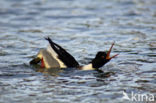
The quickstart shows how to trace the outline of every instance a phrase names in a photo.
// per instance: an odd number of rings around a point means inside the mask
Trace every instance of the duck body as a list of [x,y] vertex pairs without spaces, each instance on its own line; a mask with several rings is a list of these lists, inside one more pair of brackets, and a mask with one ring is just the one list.
[[[109,55],[105,52],[101,52],[103,51],[97,53],[96,57],[93,59],[91,63],[87,65],[81,66],[79,64],[74,57],[70,54],[64,49],[59,45],[55,43],[49,38],[50,37],[44,39],[48,40],[49,44],[47,48],[45,49],[41,49],[37,55],[34,59],[30,61],[31,66],[32,65],[42,63],[39,65],[43,68],[49,68],[47,69],[57,68],[77,68],[81,70],[94,70],[101,67],[105,64],[110,61],[110,59],[115,57],[118,55],[114,55],[114,56],[110,58],[110,57],[108,58]],[[112,47],[108,50],[111,51]],[[115,44],[111,45],[113,46]],[[111,53],[109,52],[108,52],[109,54]]]

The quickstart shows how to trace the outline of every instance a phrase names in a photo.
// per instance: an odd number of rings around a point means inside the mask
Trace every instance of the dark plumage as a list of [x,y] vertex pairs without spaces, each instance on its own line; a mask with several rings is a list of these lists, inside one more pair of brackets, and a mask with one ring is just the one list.
[[58,55],[58,58],[68,67],[77,67],[80,65],[78,63],[73,56],[68,53],[67,51],[57,44],[52,41],[52,40],[48,37],[44,39],[48,40],[51,46]]
[[48,37],[46,38],[45,38],[49,43],[50,44],[49,48],[40,50],[40,51],[37,56],[36,58],[31,61],[30,60],[30,64],[39,64],[37,63],[41,62],[41,67],[50,68],[69,68],[73,67],[78,68],[84,70],[93,70],[97,69],[101,67],[111,60],[113,58],[117,56],[119,54],[113,55],[115,56],[110,57],[110,53],[114,44],[114,42],[111,47],[107,53],[103,51],[98,52],[95,57],[91,62],[91,63],[87,65],[81,66],[79,64],[75,59],[75,58],[59,45],[55,43]]
[[91,63],[92,63],[94,69],[95,68],[100,68],[101,67],[105,64],[111,60],[107,59],[106,58],[107,55],[106,52],[103,52],[101,51],[97,53],[95,58],[93,59]]

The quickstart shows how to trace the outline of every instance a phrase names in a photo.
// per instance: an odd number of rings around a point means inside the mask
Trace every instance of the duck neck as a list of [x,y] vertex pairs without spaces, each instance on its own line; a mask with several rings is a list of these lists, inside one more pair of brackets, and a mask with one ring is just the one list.
[[85,65],[80,67],[81,70],[95,70],[95,68],[93,68],[92,63]]

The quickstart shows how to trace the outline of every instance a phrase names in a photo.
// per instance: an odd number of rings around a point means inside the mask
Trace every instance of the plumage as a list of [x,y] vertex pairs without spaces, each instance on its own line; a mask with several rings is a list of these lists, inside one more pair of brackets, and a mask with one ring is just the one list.
[[50,45],[48,45],[47,50],[47,51],[51,56],[52,57],[59,63],[61,69],[62,68],[67,68],[67,66],[58,58],[58,54],[52,49]]
[[81,70],[95,70],[101,67],[111,60],[113,58],[117,56],[119,54],[113,55],[115,56],[110,57],[110,53],[114,44],[114,42],[111,47],[107,53],[103,51],[98,52],[95,57],[91,62],[90,64],[84,66],[80,66],[78,62],[77,62],[75,58],[59,45],[55,43],[48,37],[49,38],[45,38],[49,43],[48,47],[45,49],[41,49],[37,55],[37,57],[30,61],[30,64],[37,64],[41,62],[41,67],[48,68],[77,68]]
[[67,52],[67,51],[57,44],[55,43],[49,38],[49,37],[44,39],[48,40],[53,50],[58,54],[58,58],[68,67],[75,67],[79,66],[78,62],[76,61],[74,57]]
[[92,63],[91,63],[87,65],[85,65],[79,68],[81,70],[97,70],[94,68],[93,67]]

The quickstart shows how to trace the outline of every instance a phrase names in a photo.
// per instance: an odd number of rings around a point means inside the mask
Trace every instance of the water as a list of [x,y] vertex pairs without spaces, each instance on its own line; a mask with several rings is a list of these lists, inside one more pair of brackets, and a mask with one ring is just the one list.
[[[129,94],[132,92],[139,93],[149,93],[156,94],[156,5],[156,0],[1,0],[0,3],[0,75],[0,103],[70,103],[96,103],[113,103],[132,102],[121,99],[123,95],[122,92],[124,91]],[[95,55],[97,51],[104,50],[108,50],[113,41],[117,42],[113,49],[112,54],[121,53],[118,57],[114,59],[102,68],[100,68],[104,73],[96,71],[81,71],[73,69],[61,70],[37,70],[30,66],[29,62],[41,48],[45,48],[48,43],[42,38],[47,36],[51,37],[54,41],[62,46],[74,56],[78,60],[80,64],[87,64]]]

